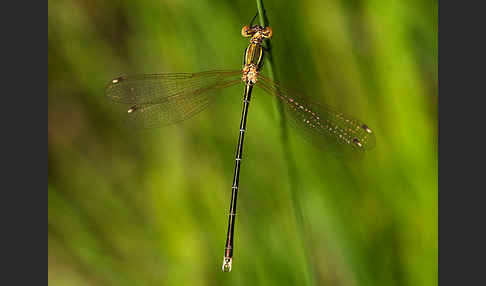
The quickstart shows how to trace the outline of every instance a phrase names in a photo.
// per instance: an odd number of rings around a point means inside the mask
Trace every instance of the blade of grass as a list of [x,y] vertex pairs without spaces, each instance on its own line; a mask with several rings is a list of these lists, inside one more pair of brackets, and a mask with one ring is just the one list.
[[[294,157],[290,147],[290,143],[288,137],[288,127],[286,123],[283,103],[279,100],[275,99],[276,108],[278,112],[278,118],[280,126],[283,151],[286,160],[289,182],[289,189],[290,189],[294,214],[299,233],[300,241],[304,250],[305,260],[307,264],[305,269],[309,270],[305,273],[307,285],[315,285],[314,276],[314,270],[312,266],[309,249],[308,249],[306,241],[306,230],[304,218],[298,193],[298,189],[299,177]],[[268,72],[268,77],[274,81],[278,81],[272,52],[270,39],[265,39],[264,46],[266,50],[265,56],[268,62],[265,67]],[[270,26],[266,15],[262,0],[256,0],[259,21],[261,26]]]

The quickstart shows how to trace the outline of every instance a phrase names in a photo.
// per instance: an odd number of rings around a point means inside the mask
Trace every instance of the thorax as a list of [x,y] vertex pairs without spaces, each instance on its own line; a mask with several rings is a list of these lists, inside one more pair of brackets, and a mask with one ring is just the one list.
[[263,56],[263,49],[261,44],[257,43],[251,43],[246,50],[245,53],[244,63],[242,73],[242,80],[247,83],[255,84],[257,80],[259,70],[261,69]]

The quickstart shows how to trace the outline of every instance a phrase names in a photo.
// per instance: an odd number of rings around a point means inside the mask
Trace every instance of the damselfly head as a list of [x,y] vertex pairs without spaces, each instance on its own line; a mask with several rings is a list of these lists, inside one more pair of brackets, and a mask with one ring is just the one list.
[[268,26],[267,27],[263,27],[259,25],[249,26],[247,25],[243,27],[241,32],[243,37],[251,37],[251,42],[256,42],[261,43],[262,39],[268,38],[272,38],[273,33],[272,29]]

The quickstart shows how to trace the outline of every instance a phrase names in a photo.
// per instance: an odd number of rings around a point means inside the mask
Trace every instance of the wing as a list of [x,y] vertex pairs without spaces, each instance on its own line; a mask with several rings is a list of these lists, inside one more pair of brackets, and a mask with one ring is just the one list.
[[299,131],[304,137],[320,147],[330,143],[349,146],[353,149],[358,150],[369,150],[375,146],[375,137],[373,131],[365,124],[361,121],[343,113],[334,110],[326,105],[314,102],[302,95],[284,88],[277,83],[259,74],[259,80],[256,85],[260,87],[268,93],[277,97],[284,103],[285,109],[285,114],[290,118],[291,125]]
[[128,123],[136,127],[143,128],[149,128],[173,124],[182,121],[191,117],[203,110],[212,102],[213,97],[215,91],[237,84],[241,82],[241,71],[213,71],[197,73],[181,73],[155,74],[128,76],[123,76],[113,79],[106,88],[105,92],[106,96],[115,102],[127,105]]

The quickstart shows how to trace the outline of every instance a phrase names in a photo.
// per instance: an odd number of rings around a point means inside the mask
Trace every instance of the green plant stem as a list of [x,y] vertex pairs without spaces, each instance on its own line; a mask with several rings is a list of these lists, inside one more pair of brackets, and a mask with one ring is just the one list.
[[[264,46],[268,52],[266,54],[266,59],[267,59],[269,63],[267,67],[268,74],[271,79],[276,80],[274,70],[274,63],[272,54],[271,49],[271,43],[269,39],[268,39],[264,42]],[[268,26],[268,20],[265,13],[262,0],[256,0],[258,13],[258,17],[259,19],[260,25],[265,26],[263,27]]]
[[[304,250],[305,259],[307,263],[307,285],[314,285],[314,270],[310,258],[310,253],[306,243],[305,234],[305,223],[298,192],[298,186],[299,178],[293,154],[291,151],[288,135],[288,127],[286,123],[283,103],[279,100],[275,99],[276,108],[278,112],[278,118],[281,129],[281,138],[283,150],[286,159],[289,182],[289,189],[290,189],[294,214],[299,231],[300,237]],[[268,73],[268,77],[273,80],[278,82],[271,46],[270,39],[266,39],[264,45],[266,52],[265,56],[268,62],[265,66]],[[266,15],[262,0],[256,0],[259,21],[261,26],[270,26]]]

